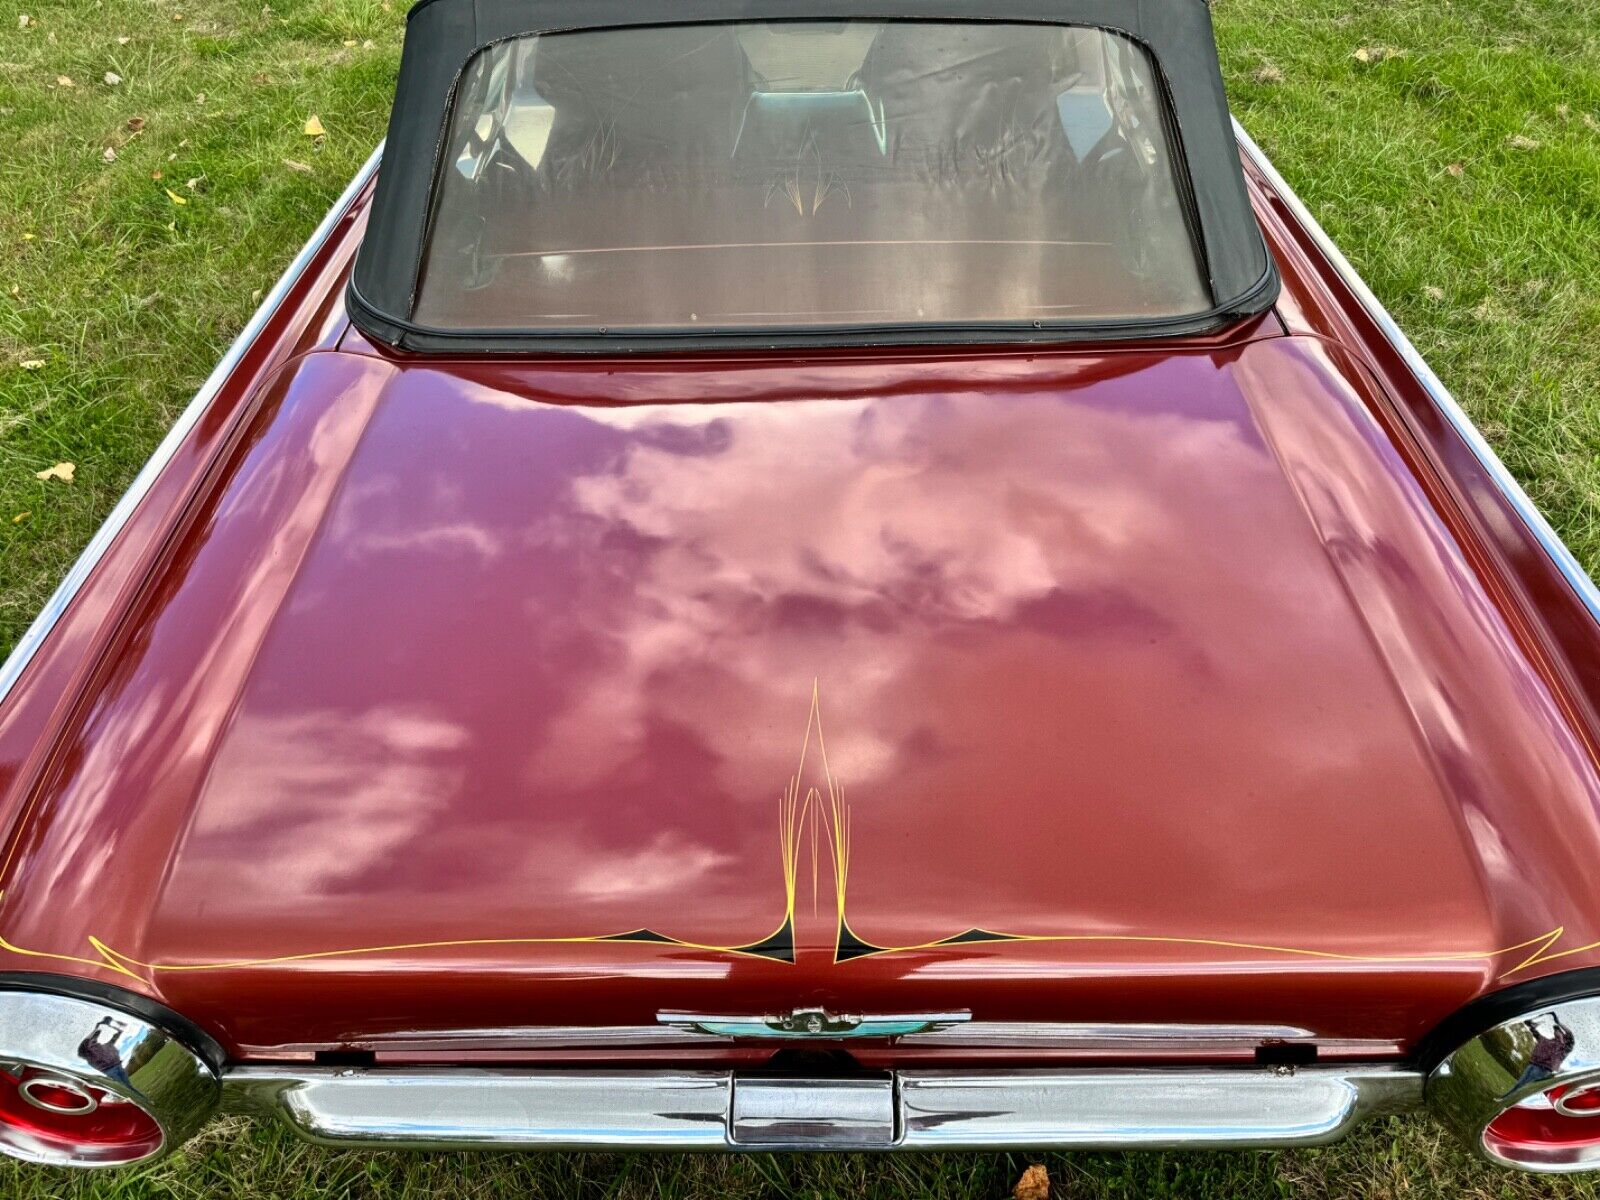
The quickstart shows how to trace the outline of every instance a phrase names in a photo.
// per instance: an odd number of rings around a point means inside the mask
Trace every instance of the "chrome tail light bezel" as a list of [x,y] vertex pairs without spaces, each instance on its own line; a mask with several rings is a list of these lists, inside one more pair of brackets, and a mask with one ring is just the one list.
[[[23,1086],[85,1096],[84,1116],[96,1108],[96,1095],[135,1105],[159,1127],[159,1143],[147,1146],[84,1142],[72,1147],[65,1132],[54,1141],[0,1121],[0,1154],[41,1165],[80,1167],[128,1166],[162,1157],[196,1133],[215,1111],[222,1093],[220,1052],[215,1044],[181,1020],[132,995],[111,1000],[0,981],[0,1064],[29,1075]],[[59,1107],[44,1103],[35,1107],[64,1116],[74,1115]]]
[[[1501,1166],[1538,1173],[1567,1173],[1600,1170],[1600,1108],[1579,1113],[1566,1112],[1551,1090],[1590,1088],[1600,1084],[1600,981],[1584,971],[1585,982],[1597,994],[1539,1000],[1539,989],[1493,997],[1495,1022],[1455,1045],[1434,1064],[1424,1085],[1427,1106],[1481,1156]],[[1512,1110],[1549,1109],[1571,1121],[1593,1121],[1593,1140],[1528,1142],[1519,1150],[1491,1131],[1497,1120]],[[1508,1016],[1508,1000],[1519,999],[1521,1006]]]

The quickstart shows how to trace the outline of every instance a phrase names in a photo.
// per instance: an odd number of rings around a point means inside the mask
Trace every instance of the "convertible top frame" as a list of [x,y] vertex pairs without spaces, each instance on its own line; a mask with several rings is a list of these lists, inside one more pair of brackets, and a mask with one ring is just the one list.
[[975,324],[853,325],[725,330],[700,327],[642,332],[606,328],[514,331],[428,328],[415,321],[417,294],[453,102],[466,67],[481,50],[511,38],[576,30],[715,22],[795,19],[795,10],[781,0],[699,0],[644,6],[625,0],[426,0],[411,10],[395,103],[369,226],[346,293],[351,318],[366,335],[402,350],[454,353],[605,353],[738,347],[1035,342],[1145,338],[1203,332],[1269,309],[1278,296],[1278,276],[1252,214],[1231,127],[1208,6],[1201,0],[998,0],[978,19],[962,0],[823,0],[805,9],[806,20],[881,19],[1043,23],[1101,28],[1128,37],[1148,50],[1165,90],[1199,234],[1199,249],[1214,305],[1205,311],[1176,318],[1095,320],[1028,320]]

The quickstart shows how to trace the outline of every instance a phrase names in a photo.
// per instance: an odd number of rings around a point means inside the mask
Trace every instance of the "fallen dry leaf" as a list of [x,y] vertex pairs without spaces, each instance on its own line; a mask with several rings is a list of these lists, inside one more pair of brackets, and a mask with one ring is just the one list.
[[364,50],[370,50],[374,49],[375,43],[370,39],[362,41],[361,48]]
[[1263,65],[1255,70],[1251,75],[1255,82],[1265,84],[1275,84],[1283,82],[1285,77],[1281,69],[1271,65]]
[[24,29],[30,26],[32,19],[30,15],[26,14],[19,14],[18,21],[18,27]]
[[301,173],[313,173],[313,168],[305,163],[289,159],[284,159],[283,164],[288,168],[293,171]]
[[140,116],[135,116],[129,118],[126,122],[126,128],[130,131],[136,133],[140,132],[146,127],[146,119]]
[[32,515],[31,511],[23,511],[18,513],[12,518],[11,522],[14,526],[20,524],[26,520]]
[[197,190],[199,186],[203,181],[203,177],[195,177],[187,180],[185,186],[187,190],[192,192]]
[[120,85],[123,81],[122,77],[116,73],[108,70],[103,77],[106,85],[114,87]]
[[1521,150],[1529,151],[1538,149],[1541,143],[1535,139],[1517,133],[1507,138],[1505,143],[1510,147]]
[[1380,63],[1394,58],[1403,57],[1406,52],[1396,48],[1379,44],[1359,47],[1353,54],[1351,58],[1364,65],[1370,65]]
[[252,291],[251,302],[258,305],[264,293],[262,289],[259,288]]
[[42,481],[57,479],[67,483],[73,482],[76,469],[75,463],[70,462],[60,462],[42,471],[35,472],[36,478]]
[[61,88],[68,89],[77,87],[75,83],[69,76],[59,74],[56,78],[56,85]]
[[102,156],[103,161],[109,164],[116,162],[117,158],[116,150],[112,146],[107,146],[104,150]]
[[23,370],[30,371],[37,371],[41,369],[46,365],[44,360],[31,359],[29,360],[24,360],[19,364]]
[[125,35],[117,37],[117,42],[119,46],[125,46],[131,43],[132,39],[131,37]]
[[151,178],[155,181],[163,180],[164,174],[161,170],[152,171]]
[[306,137],[319,138],[326,136],[326,130],[318,116],[312,115],[306,121],[304,125],[304,133]]
[[1048,1200],[1050,1193],[1050,1180],[1046,1167],[1041,1164],[1033,1164],[1026,1168],[1016,1185],[1013,1192],[1014,1200]]
[[165,188],[164,190],[169,199],[175,204],[181,206],[189,205],[189,200],[175,192],[169,188]]
[[343,46],[346,48],[356,48],[358,44],[357,40],[353,39],[347,39],[343,41]]
[[1440,287],[1429,285],[1423,288],[1424,295],[1430,300],[1437,302],[1445,300],[1445,292]]

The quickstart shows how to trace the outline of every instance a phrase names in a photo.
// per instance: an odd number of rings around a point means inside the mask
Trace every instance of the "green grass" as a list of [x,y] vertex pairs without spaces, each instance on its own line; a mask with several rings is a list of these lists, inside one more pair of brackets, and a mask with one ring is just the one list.
[[[112,0],[22,0],[28,28],[8,14],[0,25],[0,325],[0,655],[9,648],[273,280],[382,134],[398,52],[404,0]],[[1587,0],[1220,0],[1215,5],[1234,108],[1418,344],[1591,572],[1600,566],[1600,24]],[[276,1130],[227,1120],[163,1164],[90,1178],[0,1165],[0,1196],[355,1197],[359,1196],[1004,1197],[1029,1157],[972,1155],[904,1158],[351,1155],[308,1148]],[[1473,1198],[1597,1194],[1591,1184],[1505,1175],[1475,1163],[1424,1120],[1390,1120],[1328,1150],[1276,1154],[1046,1156],[1060,1196]],[[39,482],[33,473],[65,459],[79,466],[75,483]],[[314,112],[329,131],[319,144],[302,132]]]

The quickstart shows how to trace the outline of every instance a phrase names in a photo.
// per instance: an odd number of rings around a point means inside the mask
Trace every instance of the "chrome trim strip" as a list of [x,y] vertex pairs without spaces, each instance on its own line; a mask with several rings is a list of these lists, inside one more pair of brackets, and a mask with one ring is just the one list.
[[1549,524],[1459,404],[1307,208],[1236,118],[1233,126],[1239,144],[1294,216],[1429,394],[1441,413],[1457,431],[1593,616],[1600,622],[1600,589]]
[[69,1151],[8,1122],[0,1122],[0,1154],[38,1164],[79,1167],[113,1167],[154,1159],[171,1150],[196,1133],[215,1110],[222,1090],[218,1076],[196,1051],[167,1032],[130,1013],[91,1001],[62,995],[0,990],[0,1061],[9,1068],[31,1068],[54,1080],[64,1081],[88,1102],[83,1108],[51,1105],[26,1094],[27,1084],[22,1085],[24,1098],[47,1111],[68,1115],[93,1112],[102,1103],[86,1090],[86,1086],[137,1105],[161,1127],[161,1144],[149,1152],[132,1154],[114,1144],[85,1145]]
[[[439,1049],[460,1050],[473,1048],[531,1050],[572,1048],[704,1045],[713,1036],[693,1029],[661,1025],[640,1026],[536,1026],[446,1030],[425,1030],[375,1034],[361,1038],[357,1045],[389,1052]],[[326,1048],[321,1042],[273,1047],[273,1054],[285,1051],[307,1053]]]
[[[1064,1022],[992,1022],[967,1020],[965,1014],[921,1014],[921,1018],[957,1022],[928,1030],[898,1035],[902,1045],[954,1047],[1160,1050],[1193,1051],[1217,1049],[1251,1051],[1263,1043],[1316,1041],[1324,1050],[1337,1046],[1344,1057],[1383,1057],[1396,1052],[1394,1041],[1356,1041],[1319,1039],[1314,1031],[1287,1025],[1163,1024],[1107,1024]],[[751,1018],[725,1018],[662,1012],[662,1024],[639,1026],[533,1026],[447,1030],[414,1030],[363,1037],[358,1045],[390,1052],[445,1049],[493,1049],[534,1050],[601,1047],[642,1047],[701,1045],[730,1036],[698,1029],[698,1023],[747,1021]],[[308,1053],[324,1048],[322,1044],[274,1046],[272,1051]]]
[[1429,1108],[1482,1156],[1500,1165],[1541,1173],[1566,1173],[1600,1169],[1600,1118],[1588,1113],[1583,1119],[1597,1121],[1594,1142],[1558,1145],[1520,1157],[1493,1149],[1483,1136],[1490,1123],[1504,1111],[1517,1107],[1561,1110],[1545,1093],[1554,1087],[1600,1083],[1600,998],[1584,998],[1538,1008],[1496,1025],[1450,1053],[1427,1078],[1425,1096]]
[[978,1022],[907,1036],[906,1044],[933,1046],[1064,1048],[1116,1047],[1130,1049],[1171,1046],[1180,1049],[1220,1046],[1250,1049],[1271,1042],[1314,1040],[1316,1035],[1310,1030],[1289,1026],[1275,1026],[1131,1023],[1123,1024],[999,1022]]
[[102,524],[0,668],[0,705],[6,698],[36,652],[143,499],[265,325],[377,169],[384,148],[381,142],[264,300]]
[[[550,1149],[595,1148],[676,1150],[762,1148],[982,1149],[1003,1148],[1270,1148],[1331,1142],[1367,1116],[1417,1107],[1423,1098],[1421,1074],[1402,1066],[945,1071],[910,1070],[876,1080],[775,1079],[724,1072],[470,1069],[232,1068],[225,1077],[225,1099],[230,1110],[283,1119],[297,1134],[320,1144],[369,1147]],[[893,1121],[884,1121],[883,1100],[893,1090]]]

